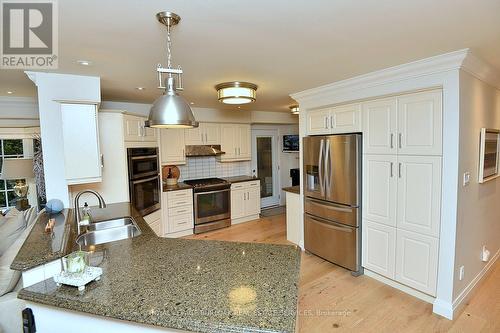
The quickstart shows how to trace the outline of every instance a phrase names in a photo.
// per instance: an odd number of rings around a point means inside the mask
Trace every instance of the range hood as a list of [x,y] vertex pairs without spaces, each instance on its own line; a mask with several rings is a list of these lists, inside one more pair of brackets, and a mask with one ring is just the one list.
[[221,145],[186,145],[185,148],[185,152],[186,157],[195,157],[212,156],[216,156],[221,155],[226,153],[222,151],[221,150]]

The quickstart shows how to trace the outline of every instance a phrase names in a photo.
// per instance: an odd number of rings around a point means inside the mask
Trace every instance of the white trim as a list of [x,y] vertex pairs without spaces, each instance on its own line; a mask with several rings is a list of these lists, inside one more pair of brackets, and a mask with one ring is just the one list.
[[452,309],[453,313],[451,314],[454,315],[463,309],[462,308],[472,295],[476,287],[486,276],[491,270],[491,269],[496,262],[500,255],[500,248],[487,264],[483,268],[474,278],[464,289],[453,302]]
[[365,275],[374,279],[404,292],[421,300],[431,304],[435,302],[435,298],[431,296],[416,290],[391,279],[385,277],[374,272],[364,268],[364,275]]
[[467,72],[482,81],[500,90],[500,72],[495,69],[494,67],[480,59],[470,52],[469,51],[462,64],[461,69]]
[[4,128],[0,127],[0,139],[33,139],[34,135],[38,134],[39,136],[40,132],[40,127],[26,127]]
[[238,224],[247,222],[260,219],[260,215],[258,214],[254,215],[252,215],[239,218],[235,219],[231,219],[231,225],[236,225]]

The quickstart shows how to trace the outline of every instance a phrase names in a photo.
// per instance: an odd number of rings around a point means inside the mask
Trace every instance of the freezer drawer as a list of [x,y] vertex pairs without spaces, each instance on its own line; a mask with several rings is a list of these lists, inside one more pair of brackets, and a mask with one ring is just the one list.
[[360,216],[360,209],[356,207],[352,207],[333,203],[322,200],[319,200],[311,198],[305,198],[305,204],[304,211],[309,214],[328,220],[347,225],[355,227],[359,226]]
[[305,214],[304,219],[304,244],[306,250],[322,258],[352,271],[359,271],[359,255],[358,238],[359,240],[358,228],[340,225],[326,220]]

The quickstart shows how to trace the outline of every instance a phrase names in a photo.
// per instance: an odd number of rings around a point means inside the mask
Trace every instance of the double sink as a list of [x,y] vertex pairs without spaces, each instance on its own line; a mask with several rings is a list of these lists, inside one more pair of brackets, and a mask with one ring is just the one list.
[[76,243],[81,246],[85,246],[96,245],[121,240],[132,238],[140,235],[141,231],[133,218],[129,217],[124,217],[111,220],[91,223],[86,226],[87,232],[80,235],[76,238]]

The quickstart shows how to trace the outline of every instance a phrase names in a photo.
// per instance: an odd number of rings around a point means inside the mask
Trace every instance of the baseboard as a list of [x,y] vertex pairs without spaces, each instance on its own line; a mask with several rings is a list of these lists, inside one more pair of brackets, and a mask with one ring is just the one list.
[[258,214],[254,215],[246,216],[244,217],[235,219],[231,219],[231,225],[234,225],[259,219],[260,217],[260,215]]
[[464,308],[465,304],[472,296],[473,292],[478,284],[487,276],[493,266],[500,255],[500,248],[495,254],[483,268],[466,287],[458,296],[453,302],[453,312],[454,316],[460,312]]
[[434,303],[435,298],[427,294],[421,292],[398,282],[383,276],[379,274],[364,268],[364,274],[381,282],[415,297],[428,303]]

